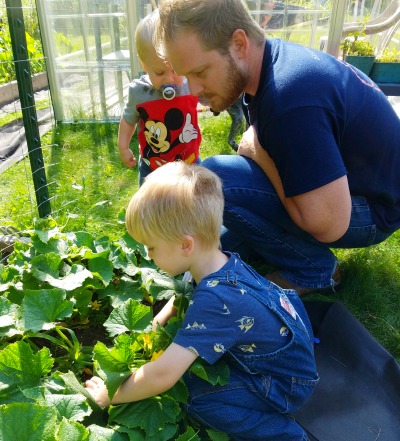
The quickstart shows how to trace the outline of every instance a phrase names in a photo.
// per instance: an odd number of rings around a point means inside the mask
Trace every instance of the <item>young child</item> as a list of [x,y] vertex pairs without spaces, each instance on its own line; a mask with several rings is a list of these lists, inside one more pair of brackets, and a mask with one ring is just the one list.
[[[182,325],[172,343],[158,359],[142,366],[121,385],[112,399],[113,404],[135,401],[159,394],[171,388],[183,375],[190,394],[187,412],[206,426],[228,433],[231,438],[237,440],[306,441],[307,437],[303,429],[288,415],[299,408],[312,393],[318,381],[313,351],[313,336],[309,320],[302,303],[295,291],[282,289],[260,276],[237,256],[219,249],[219,239],[224,203],[220,180],[214,173],[198,165],[188,165],[180,161],[165,165],[151,173],[129,203],[126,215],[126,223],[129,234],[147,247],[149,255],[158,266],[173,276],[189,271],[193,276],[196,286]],[[230,379],[226,386],[213,386],[194,375],[185,373],[198,356],[213,365],[222,356],[229,365]],[[94,377],[86,382],[86,387],[101,407],[110,403],[105,385],[100,378]],[[173,313],[173,305],[171,300],[156,318],[162,326]]]
[[144,70],[147,74],[138,79],[133,80],[129,87],[129,95],[119,124],[118,145],[122,162],[129,167],[136,166],[136,159],[128,146],[138,125],[139,153],[139,183],[142,184],[143,180],[150,172],[164,164],[179,159],[189,163],[197,162],[199,158],[199,149],[201,141],[201,135],[198,123],[197,110],[198,98],[191,95],[188,84],[185,78],[176,74],[170,65],[157,55],[152,39],[155,27],[159,17],[157,9],[140,21],[135,32],[135,41],[137,53]]

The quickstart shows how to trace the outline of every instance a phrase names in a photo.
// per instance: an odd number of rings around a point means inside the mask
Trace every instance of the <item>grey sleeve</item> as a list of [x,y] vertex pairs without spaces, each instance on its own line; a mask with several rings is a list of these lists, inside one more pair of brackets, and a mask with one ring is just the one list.
[[122,116],[126,122],[133,125],[138,123],[139,119],[139,115],[136,109],[137,104],[139,103],[138,96],[138,90],[141,86],[137,82],[133,81],[129,86],[128,97],[127,101],[123,110]]

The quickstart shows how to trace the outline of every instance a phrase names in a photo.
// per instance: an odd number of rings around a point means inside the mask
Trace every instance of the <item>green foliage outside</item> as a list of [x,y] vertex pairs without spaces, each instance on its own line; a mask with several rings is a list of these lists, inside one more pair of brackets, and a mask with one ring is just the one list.
[[[180,440],[229,440],[224,434],[202,429],[189,420],[179,405],[187,402],[188,392],[183,380],[161,395],[137,402],[101,409],[84,389],[81,382],[95,371],[104,379],[111,397],[132,371],[158,357],[170,343],[180,325],[192,291],[191,284],[162,274],[146,256],[144,249],[126,234],[115,242],[104,236],[97,239],[88,232],[63,233],[52,219],[38,220],[29,235],[31,243],[17,242],[7,265],[0,265],[0,380],[2,385],[0,395],[0,439],[77,441],[88,440],[151,440],[155,441]],[[222,362],[210,367],[199,360],[191,366],[189,371],[214,385],[224,385],[229,377],[229,368]],[[151,331],[152,309],[158,302],[167,301],[172,295],[176,295],[177,317],[170,320],[167,326],[156,331]],[[100,342],[82,343],[85,330]],[[24,425],[20,424],[24,414]]]
[[397,48],[393,47],[394,48],[385,48],[382,54],[377,57],[376,62],[389,63],[400,63],[400,52]]
[[362,38],[366,35],[361,31],[357,32],[353,32],[341,43],[340,48],[343,55],[343,59],[346,55],[355,56],[375,56],[375,47],[369,40],[365,40]]
[[[23,0],[24,22],[25,23],[28,57],[31,61],[31,75],[45,71],[45,64],[37,21],[36,9],[32,7],[32,1],[28,0]],[[13,60],[13,55],[7,17],[5,13],[5,0],[0,0],[0,31],[0,85],[15,80],[15,70]]]

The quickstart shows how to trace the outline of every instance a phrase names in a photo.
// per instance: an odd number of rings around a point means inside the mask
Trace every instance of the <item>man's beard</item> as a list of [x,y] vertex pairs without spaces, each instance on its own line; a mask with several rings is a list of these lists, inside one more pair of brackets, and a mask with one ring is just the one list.
[[239,69],[234,60],[230,54],[228,54],[228,65],[225,73],[226,75],[226,84],[221,88],[222,92],[217,98],[222,98],[216,105],[212,105],[212,111],[217,112],[221,112],[226,109],[233,104],[240,96],[243,92],[245,88],[247,81],[247,77],[244,72]]

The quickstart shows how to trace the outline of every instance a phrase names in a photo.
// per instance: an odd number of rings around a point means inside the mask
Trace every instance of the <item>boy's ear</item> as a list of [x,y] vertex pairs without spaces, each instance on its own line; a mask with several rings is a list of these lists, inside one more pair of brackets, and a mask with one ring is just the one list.
[[194,241],[193,237],[189,235],[186,235],[182,238],[181,243],[182,251],[183,255],[187,257],[188,256],[193,252],[194,246]]

